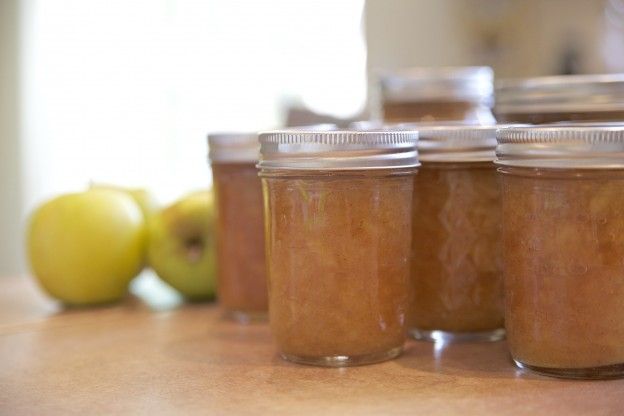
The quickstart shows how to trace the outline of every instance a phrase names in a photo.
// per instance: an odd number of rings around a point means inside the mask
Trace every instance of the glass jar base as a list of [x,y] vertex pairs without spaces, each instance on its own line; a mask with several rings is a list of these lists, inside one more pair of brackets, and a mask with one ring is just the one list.
[[285,360],[299,364],[327,367],[342,367],[355,366],[378,363],[398,357],[403,351],[403,345],[384,352],[353,356],[343,355],[316,357],[306,357],[282,353],[279,354]]
[[624,363],[605,366],[585,368],[548,368],[530,365],[521,362],[517,360],[513,359],[516,366],[524,370],[528,370],[541,375],[560,378],[575,379],[609,379],[624,378]]
[[469,332],[458,332],[438,330],[424,330],[415,328],[409,329],[409,334],[413,339],[432,342],[452,343],[463,342],[494,342],[499,341],[505,338],[505,330],[501,328],[489,331]]
[[233,310],[225,310],[223,313],[223,319],[236,322],[242,324],[248,324],[262,322],[266,322],[268,319],[268,314],[265,312],[252,311],[254,312],[247,311]]

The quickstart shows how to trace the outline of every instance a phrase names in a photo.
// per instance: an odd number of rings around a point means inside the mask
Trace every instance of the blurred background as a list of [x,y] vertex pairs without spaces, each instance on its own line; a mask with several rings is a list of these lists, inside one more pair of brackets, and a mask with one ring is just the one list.
[[0,241],[0,277],[25,273],[23,230],[30,209],[58,193],[82,190],[91,182],[146,188],[165,204],[189,191],[210,186],[210,175],[206,160],[206,133],[218,130],[256,130],[321,121],[367,119],[376,93],[376,72],[409,66],[492,65],[498,78],[559,74],[624,72],[624,0],[197,0],[0,0]]

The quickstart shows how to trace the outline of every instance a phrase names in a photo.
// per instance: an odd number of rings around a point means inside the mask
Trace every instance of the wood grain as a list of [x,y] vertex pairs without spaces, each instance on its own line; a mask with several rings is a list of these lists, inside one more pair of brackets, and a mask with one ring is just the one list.
[[0,279],[0,414],[20,415],[89,414],[154,414],[325,415],[412,414],[443,415],[555,415],[620,415],[624,410],[624,380],[591,382],[558,380],[526,374],[512,366],[503,342],[488,344],[465,344],[436,349],[432,343],[408,342],[407,351],[400,359],[372,366],[338,369],[315,368],[286,363],[277,357],[267,324],[243,326],[222,321],[215,305],[189,305],[170,310],[153,311],[140,299],[135,298],[115,307],[64,312],[39,294],[30,279]]

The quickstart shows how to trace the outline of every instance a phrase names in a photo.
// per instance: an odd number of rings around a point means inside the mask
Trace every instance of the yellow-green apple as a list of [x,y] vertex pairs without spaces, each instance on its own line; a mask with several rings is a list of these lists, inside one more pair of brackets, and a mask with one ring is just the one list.
[[213,198],[210,191],[199,191],[186,196],[175,203],[165,208],[148,220],[148,246],[147,253],[148,263],[159,277],[181,293],[186,298],[192,300],[212,299],[215,295],[216,278],[215,217]]
[[92,183],[91,185],[91,189],[106,189],[115,190],[126,193],[133,198],[140,208],[146,219],[158,211],[158,204],[152,194],[146,190],[141,188],[127,188],[119,186],[106,184]]
[[142,270],[146,241],[146,230],[144,218],[138,205],[130,196],[118,191],[106,189],[91,189],[84,192],[63,195],[46,202],[35,210],[31,217],[27,236],[28,256],[32,271],[43,288],[52,296],[69,305],[87,305],[113,302],[122,298],[127,293],[128,283]]

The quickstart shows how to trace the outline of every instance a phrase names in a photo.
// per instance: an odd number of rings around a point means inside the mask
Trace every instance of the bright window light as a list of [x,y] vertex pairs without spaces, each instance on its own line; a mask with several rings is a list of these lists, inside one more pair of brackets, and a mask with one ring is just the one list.
[[162,202],[168,202],[190,190],[209,186],[210,178],[206,160],[206,132],[213,130],[256,130],[279,126],[283,117],[282,102],[294,99],[315,111],[336,116],[352,116],[363,108],[366,96],[365,49],[361,27],[363,0],[269,0],[265,1],[197,0],[26,0],[23,67],[24,155],[27,207],[58,193],[82,189],[91,181],[149,188]]

